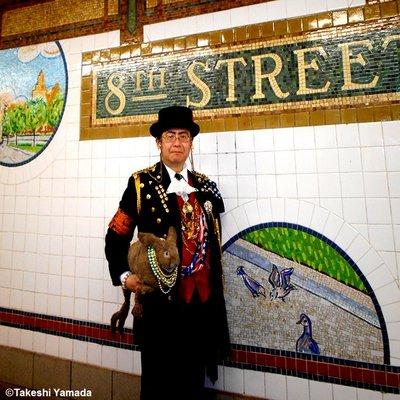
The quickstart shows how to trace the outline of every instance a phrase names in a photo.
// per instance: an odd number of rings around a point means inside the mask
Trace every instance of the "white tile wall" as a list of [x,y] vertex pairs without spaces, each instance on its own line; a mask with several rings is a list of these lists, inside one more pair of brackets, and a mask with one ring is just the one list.
[[290,18],[332,10],[348,8],[350,6],[364,5],[366,0],[321,0],[317,1],[311,0],[275,0],[275,1],[235,8],[228,10],[195,16],[159,23],[150,24],[144,26],[144,35],[145,41],[151,41],[192,34],[263,22],[268,21]]
[[385,393],[383,393],[383,400],[399,400],[400,396],[400,395]]
[[333,389],[332,384],[327,384],[323,382],[314,381],[310,381],[309,383],[310,395],[309,399],[312,400],[318,400],[322,399],[327,400],[332,400],[333,398]]
[[287,400],[287,387],[286,376],[277,374],[267,373],[265,375],[266,398],[273,400]]
[[244,394],[250,396],[258,397],[263,398],[265,395],[265,375],[263,372],[257,371],[248,370],[244,370]]
[[353,387],[345,386],[344,386],[333,384],[333,399],[336,400],[357,400],[357,389]]
[[120,371],[128,373],[133,373],[134,369],[134,359],[132,355],[132,351],[124,349],[117,349],[117,369]]
[[[225,242],[243,228],[263,222],[278,221],[296,222],[320,232],[341,246],[358,264],[375,291],[386,319],[394,363],[400,365],[399,309],[400,292],[395,279],[399,280],[400,162],[399,121],[391,122],[205,134],[199,137],[195,145],[195,163],[202,171],[215,176],[225,199],[227,212],[223,217],[223,237]],[[70,89],[67,110],[60,128],[48,149],[28,166],[9,169],[0,166],[0,306],[107,323],[121,300],[121,293],[111,285],[103,253],[103,238],[108,220],[114,213],[130,173],[149,164],[157,155],[153,140],[149,138],[79,142],[80,55],[84,51],[119,45],[119,32],[62,41],[68,62]],[[173,21],[149,25],[144,28],[145,38],[151,40],[265,21],[364,4],[363,0],[276,0],[270,2]],[[363,390],[279,375],[227,368],[220,369],[222,377],[217,384],[221,390],[271,399],[391,399],[400,397]],[[39,333],[0,326],[0,343],[137,374],[141,374],[140,353],[128,351]]]
[[295,377],[291,376],[287,376],[286,381],[287,379],[287,400],[308,400],[310,397],[309,381],[308,380]]
[[234,368],[229,367],[225,367],[224,370],[224,387],[225,391],[232,393],[244,394],[244,374],[243,370],[241,370]]
[[87,363],[92,365],[101,366],[101,352],[102,346],[98,344],[94,343],[87,343]]

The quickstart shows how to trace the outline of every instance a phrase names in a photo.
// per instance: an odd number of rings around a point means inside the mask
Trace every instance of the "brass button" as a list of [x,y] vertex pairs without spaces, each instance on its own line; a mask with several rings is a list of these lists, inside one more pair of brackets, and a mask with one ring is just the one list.
[[143,188],[145,186],[144,183],[140,183],[140,187]]
[[159,225],[161,223],[161,219],[160,218],[156,218],[158,219],[156,220]]
[[152,207],[151,210],[153,212],[155,212],[155,207]]
[[149,195],[148,193],[146,196],[146,199],[150,199],[151,197],[150,193]]

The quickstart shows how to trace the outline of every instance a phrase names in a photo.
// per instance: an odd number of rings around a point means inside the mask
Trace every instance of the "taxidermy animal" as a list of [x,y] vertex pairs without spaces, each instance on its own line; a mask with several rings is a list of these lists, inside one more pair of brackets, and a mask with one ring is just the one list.
[[[176,243],[177,239],[177,235],[175,229],[171,226],[168,231],[166,239],[158,237],[151,233],[138,233],[138,241],[131,244],[128,253],[128,263],[131,272],[137,275],[141,282],[140,288],[135,293],[135,303],[131,313],[137,318],[141,318],[143,312],[142,299],[145,294],[159,290],[166,295],[171,291],[176,282],[180,260]],[[130,306],[130,298],[131,292],[127,289],[123,289],[124,298],[125,300],[119,311],[114,314],[111,319],[111,327],[112,331],[118,330],[122,332],[125,321],[127,317]]]

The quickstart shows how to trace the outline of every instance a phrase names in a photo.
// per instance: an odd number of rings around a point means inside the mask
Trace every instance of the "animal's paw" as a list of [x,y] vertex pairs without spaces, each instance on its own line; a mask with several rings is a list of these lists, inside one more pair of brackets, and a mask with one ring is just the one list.
[[141,304],[136,303],[133,308],[132,311],[133,316],[136,318],[141,318],[143,314],[143,308]]

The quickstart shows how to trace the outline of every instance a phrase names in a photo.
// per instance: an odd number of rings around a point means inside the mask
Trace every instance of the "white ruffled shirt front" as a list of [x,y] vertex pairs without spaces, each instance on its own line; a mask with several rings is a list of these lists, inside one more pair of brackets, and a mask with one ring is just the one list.
[[167,190],[167,194],[171,193],[175,193],[183,198],[184,202],[188,201],[189,194],[197,191],[197,189],[188,184],[188,170],[186,166],[184,168],[179,174],[183,177],[179,181],[175,176],[176,172],[164,164],[170,177],[171,181],[170,185],[169,185]]

